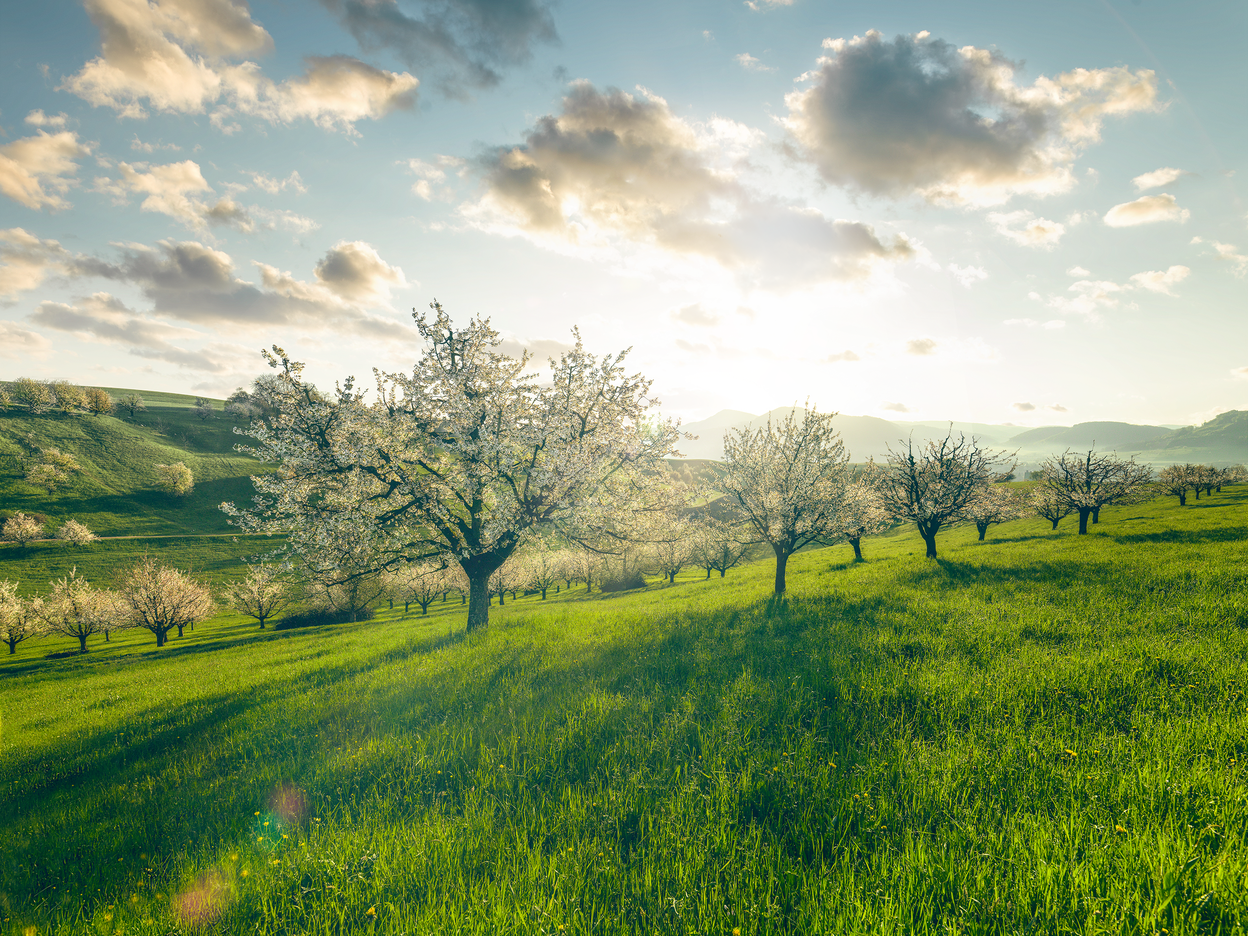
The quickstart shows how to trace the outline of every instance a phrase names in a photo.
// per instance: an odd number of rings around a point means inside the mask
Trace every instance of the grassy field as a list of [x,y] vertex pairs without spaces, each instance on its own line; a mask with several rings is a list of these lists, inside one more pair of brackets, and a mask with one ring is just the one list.
[[273,633],[224,615],[158,652],[146,631],[65,656],[71,642],[26,644],[0,662],[0,933],[383,933],[402,934],[1243,933],[1248,930],[1248,547],[1248,489],[1240,486],[1180,510],[1172,498],[1107,513],[1087,537],[1034,520],[999,526],[979,545],[972,527],[941,535],[942,559],[927,562],[913,533],[865,541],[866,564],[850,564],[848,546],[802,553],[790,562],[788,600],[771,600],[769,563],[616,596],[574,592],[495,607],[488,630],[465,638],[461,606],[435,604],[427,618],[386,610],[369,623]]
[[[101,536],[168,535],[224,533],[231,529],[217,506],[224,500],[248,503],[254,492],[249,477],[264,467],[232,449],[241,439],[232,432],[235,420],[218,411],[213,419],[201,422],[190,408],[191,397],[143,392],[149,408],[135,417],[50,413],[35,415],[17,408],[0,413],[0,504],[5,510],[43,513],[54,528],[67,519],[76,519]],[[24,482],[23,457],[41,447],[56,447],[75,456],[84,469],[54,495]],[[156,488],[155,464],[185,462],[195,477],[195,490],[185,498],[170,497]],[[112,390],[115,397],[130,391]]]

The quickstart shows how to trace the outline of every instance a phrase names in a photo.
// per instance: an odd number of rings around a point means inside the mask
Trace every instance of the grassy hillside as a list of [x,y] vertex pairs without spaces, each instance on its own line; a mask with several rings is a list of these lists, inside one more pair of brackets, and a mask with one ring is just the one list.
[[464,638],[462,608],[439,604],[427,619],[385,611],[376,622],[307,631],[262,632],[224,616],[160,651],[132,633],[79,657],[47,658],[71,644],[38,644],[0,661],[0,855],[1,933],[188,933],[197,918],[226,933],[686,934],[959,933],[1244,933],[1248,925],[1248,636],[1248,490],[1240,486],[1181,510],[1172,498],[1107,513],[1085,538],[1036,520],[1003,525],[977,545],[973,528],[941,535],[942,559],[929,563],[913,533],[865,542],[866,564],[849,564],[849,547],[806,552],[791,560],[787,601],[771,600],[769,563],[634,594],[527,598],[493,610],[489,629]]
[[[219,411],[213,419],[201,422],[190,409],[191,397],[143,392],[149,408],[132,419],[55,413],[35,415],[14,407],[0,414],[0,508],[47,514],[53,527],[72,517],[102,536],[117,536],[219,533],[231,530],[217,506],[222,500],[247,500],[253,495],[249,476],[264,467],[232,450],[240,438],[232,433],[233,421]],[[23,459],[41,447],[52,446],[74,455],[84,468],[68,485],[52,494],[24,482]],[[195,492],[182,500],[157,490],[154,465],[179,461],[189,465],[195,477]],[[130,391],[112,389],[114,396]]]

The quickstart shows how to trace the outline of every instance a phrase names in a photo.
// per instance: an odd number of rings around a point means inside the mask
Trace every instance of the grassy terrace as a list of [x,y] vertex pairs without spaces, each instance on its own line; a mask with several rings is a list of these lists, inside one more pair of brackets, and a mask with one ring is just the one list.
[[370,623],[273,633],[223,615],[157,653],[149,633],[122,635],[77,657],[70,642],[31,641],[0,661],[0,933],[246,932],[251,933],[709,934],[928,933],[1243,933],[1248,927],[1248,547],[1248,490],[1240,486],[1180,510],[1173,498],[1106,513],[1087,538],[1031,520],[996,528],[978,545],[973,528],[942,535],[940,561],[924,561],[919,538],[908,532],[863,543],[868,562],[851,565],[848,546],[799,554],[790,562],[788,601],[770,600],[770,563],[619,596],[574,592],[494,607],[488,631],[465,639],[461,606],[435,604],[427,618],[386,610]]

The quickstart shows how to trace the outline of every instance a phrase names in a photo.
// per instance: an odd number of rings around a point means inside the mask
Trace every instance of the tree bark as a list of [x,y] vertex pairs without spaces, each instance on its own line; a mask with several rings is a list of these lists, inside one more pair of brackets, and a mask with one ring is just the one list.
[[863,561],[863,558],[860,545],[860,537],[849,538],[849,542],[854,552],[855,561]]
[[16,644],[17,646],[17,641],[11,640],[5,640],[9,648],[9,654],[15,654]]
[[1079,534],[1087,534],[1088,530],[1088,520],[1091,513],[1091,508],[1080,507],[1078,511],[1079,517]]
[[773,546],[776,557],[776,565],[774,591],[776,595],[783,594],[786,588],[786,580],[785,576],[787,563],[790,553],[782,547],[777,546]]
[[[177,625],[178,635],[179,638],[183,638],[184,634],[184,625]],[[354,616],[353,619],[354,621]]]
[[84,635],[77,635],[80,642],[80,652],[84,654],[87,652],[87,637]]
[[161,630],[157,630],[155,633],[157,641],[157,647],[159,648],[164,646],[166,641],[166,633]]
[[547,590],[548,586],[541,589],[541,600],[546,600],[547,596]]
[[[724,578],[726,575],[727,566],[724,567],[719,570],[720,572],[721,578]],[[709,579],[709,575],[708,573],[708,577]]]
[[1180,506],[1185,506],[1186,500],[1186,492],[1181,490],[1178,494]]
[[480,572],[469,578],[468,616],[466,629],[470,632],[484,626],[488,623],[490,596],[488,589],[488,577],[493,570]]
[[981,543],[984,541],[989,524],[985,523],[977,523],[978,539]]
[[932,521],[918,523],[918,528],[926,546],[926,558],[933,559],[937,558],[936,537],[939,530],[940,524]]
[[1099,506],[1092,509],[1091,522],[1095,524],[1099,523],[1099,513],[1101,508]]
[[1056,518],[1051,520],[1052,526],[1052,530],[1058,530],[1059,523],[1061,518]]

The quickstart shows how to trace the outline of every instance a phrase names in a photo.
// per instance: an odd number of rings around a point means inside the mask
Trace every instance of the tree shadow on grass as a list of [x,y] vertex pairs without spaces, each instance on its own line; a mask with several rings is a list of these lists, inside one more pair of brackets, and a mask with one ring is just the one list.
[[1227,527],[1212,529],[1184,530],[1169,530],[1153,533],[1123,534],[1110,534],[1116,542],[1124,544],[1161,543],[1195,544],[1200,543],[1248,541],[1248,527],[1242,526]]

